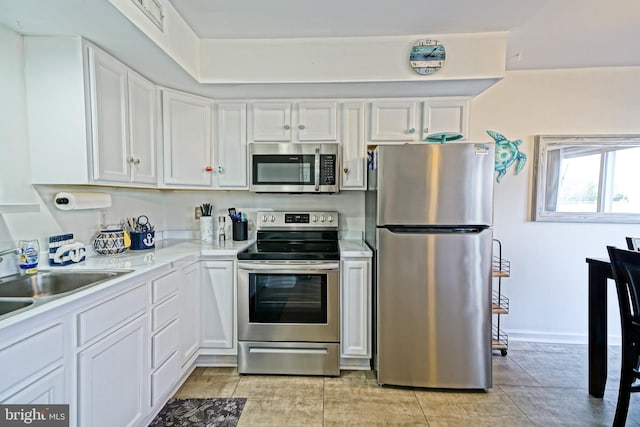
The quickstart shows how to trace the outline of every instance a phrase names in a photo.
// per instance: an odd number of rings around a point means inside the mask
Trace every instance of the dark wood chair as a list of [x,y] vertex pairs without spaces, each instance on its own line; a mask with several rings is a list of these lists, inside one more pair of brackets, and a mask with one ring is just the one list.
[[640,251],[640,238],[626,237],[626,241],[628,249],[634,251]]
[[640,391],[640,384],[636,384],[636,380],[640,380],[639,364],[640,360],[640,252],[619,249],[608,246],[608,250],[611,262],[612,270],[616,285],[620,310],[622,337],[622,358],[618,398],[613,427],[624,427],[626,421],[631,393]]

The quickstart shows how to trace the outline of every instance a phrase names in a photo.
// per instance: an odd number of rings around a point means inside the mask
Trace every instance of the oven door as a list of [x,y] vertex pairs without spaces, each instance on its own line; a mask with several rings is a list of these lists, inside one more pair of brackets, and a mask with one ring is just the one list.
[[238,337],[240,341],[296,342],[339,342],[339,262],[252,261],[238,263]]

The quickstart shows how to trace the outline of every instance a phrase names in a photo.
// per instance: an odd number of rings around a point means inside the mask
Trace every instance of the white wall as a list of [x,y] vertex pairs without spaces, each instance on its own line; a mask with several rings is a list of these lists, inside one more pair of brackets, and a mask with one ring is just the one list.
[[336,195],[270,194],[256,194],[245,191],[165,191],[166,203],[166,222],[170,230],[197,230],[199,226],[198,222],[194,218],[194,208],[206,202],[214,204],[214,217],[228,214],[228,208],[235,207],[237,211],[245,212],[248,216],[250,231],[255,231],[256,212],[262,210],[327,210],[340,212],[339,227],[340,231],[364,232],[364,218],[363,214],[364,200],[364,192],[358,191],[344,191]]
[[[0,203],[34,203],[35,195],[29,181],[28,134],[27,127],[23,51],[22,37],[0,25],[0,184]],[[14,238],[6,221],[7,215],[0,214],[0,249],[12,247]],[[13,257],[5,257],[5,261],[0,264],[0,275],[13,268]]]
[[[530,220],[534,156],[534,134],[579,134],[640,133],[640,67],[606,68],[507,72],[505,79],[473,100],[471,115],[471,140],[491,140],[485,130],[498,131],[510,139],[523,139],[521,149],[528,157],[527,165],[519,176],[514,176],[512,168],[495,188],[495,237],[502,241],[504,254],[511,262],[511,277],[503,281],[506,294],[510,297],[510,314],[504,317],[504,324],[512,339],[517,338],[586,342],[587,330],[587,272],[586,257],[607,257],[606,245],[626,246],[624,236],[640,236],[640,224],[590,224],[534,222]],[[609,336],[620,335],[615,288],[610,281],[609,298]]]

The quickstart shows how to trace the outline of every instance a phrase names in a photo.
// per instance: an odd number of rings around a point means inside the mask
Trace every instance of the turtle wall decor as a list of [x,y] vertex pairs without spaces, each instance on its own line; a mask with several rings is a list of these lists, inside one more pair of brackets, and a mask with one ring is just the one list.
[[495,180],[499,183],[509,167],[515,162],[516,163],[515,174],[517,175],[525,166],[527,157],[524,153],[520,152],[518,146],[523,142],[519,139],[510,142],[504,135],[487,129],[487,134],[495,140],[495,171],[499,172]]

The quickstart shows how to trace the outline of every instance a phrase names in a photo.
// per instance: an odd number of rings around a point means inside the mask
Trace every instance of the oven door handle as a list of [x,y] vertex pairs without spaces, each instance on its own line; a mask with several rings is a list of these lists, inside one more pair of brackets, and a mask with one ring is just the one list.
[[307,271],[320,270],[339,270],[339,263],[335,263],[304,264],[280,264],[242,263],[238,263],[238,268],[243,270],[264,271],[270,270],[273,271],[280,271],[303,270]]
[[319,191],[320,187],[320,148],[315,148],[315,158],[314,171],[315,187],[315,191]]

